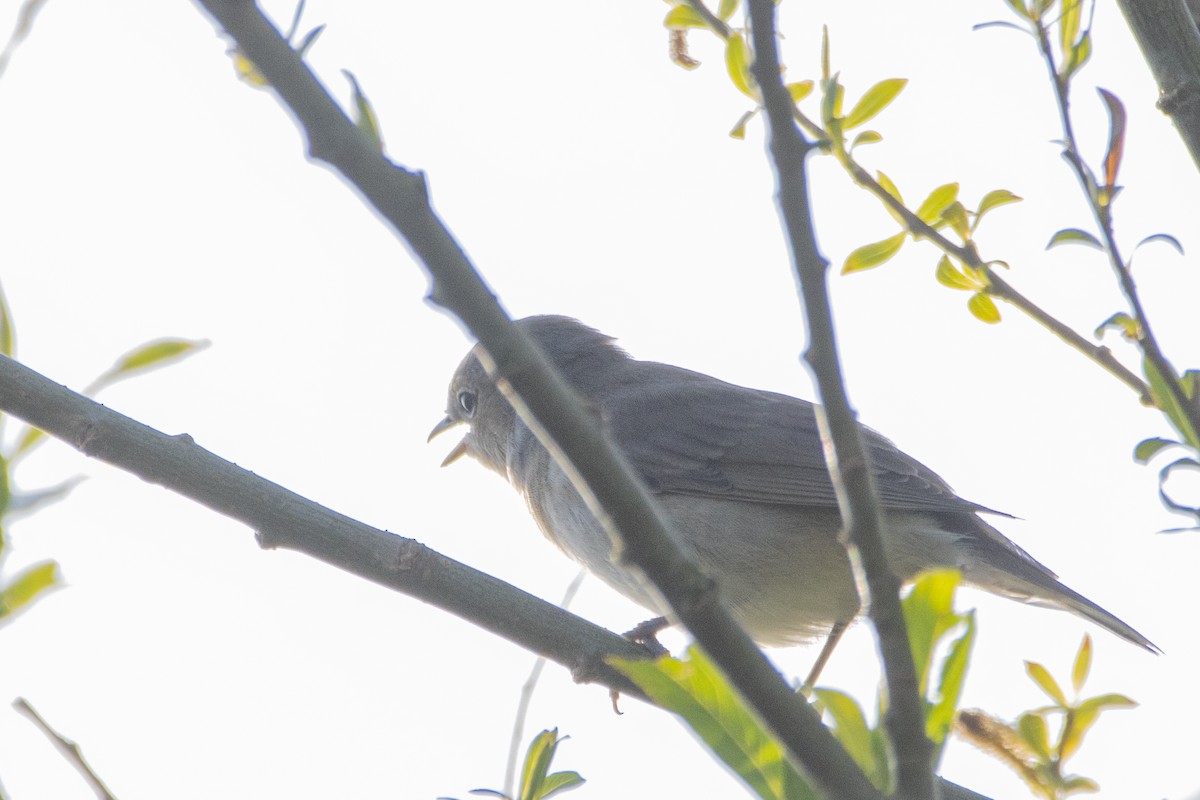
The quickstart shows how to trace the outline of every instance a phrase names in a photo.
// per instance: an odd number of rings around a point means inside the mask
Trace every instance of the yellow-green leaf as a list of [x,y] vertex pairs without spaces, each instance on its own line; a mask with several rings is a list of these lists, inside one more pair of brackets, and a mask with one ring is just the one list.
[[727,70],[732,81],[739,91],[751,98],[755,97],[752,87],[752,78],[749,71],[749,55],[747,46],[742,33],[733,33],[726,42],[725,59]]
[[958,198],[959,185],[956,181],[938,187],[932,191],[917,209],[916,215],[927,224],[931,224],[940,217],[943,211]]
[[264,88],[270,84],[249,58],[239,49],[234,49],[229,52],[232,58],[236,76],[244,82],[256,88]]
[[1004,205],[1021,201],[1023,198],[1020,197],[1007,190],[1001,189],[997,189],[989,192],[983,197],[976,212],[975,218],[970,229],[973,231],[977,228],[981,220],[986,213],[995,208]]
[[1048,731],[1045,720],[1036,714],[1027,713],[1022,715],[1018,718],[1016,729],[1023,742],[1032,752],[1043,760],[1048,759],[1050,752]]
[[993,324],[1000,322],[1001,318],[999,311],[991,297],[986,293],[981,291],[973,295],[968,301],[968,309],[976,318],[986,323]]
[[809,95],[812,91],[815,83],[811,80],[805,80],[786,84],[786,87],[792,99],[793,103],[798,103]]
[[757,109],[753,109],[744,113],[739,119],[733,128],[729,132],[730,137],[741,140],[745,138],[746,127],[748,123],[757,113]]
[[1062,0],[1059,22],[1060,44],[1063,53],[1069,53],[1075,46],[1079,32],[1082,19],[1082,0]]
[[1060,706],[1067,706],[1066,698],[1058,684],[1045,667],[1035,662],[1026,661],[1026,669],[1029,676],[1046,694]]
[[365,135],[370,143],[382,153],[383,147],[383,141],[377,117],[371,104],[363,92],[354,74],[347,70],[341,70],[352,86],[354,103],[356,111],[354,122],[356,127]]
[[1076,695],[1080,692],[1089,674],[1093,652],[1092,641],[1089,635],[1085,634],[1082,641],[1074,662],[1072,672],[1072,685]]
[[1109,317],[1095,329],[1094,334],[1099,340],[1109,328],[1116,330],[1125,338],[1130,341],[1137,341],[1140,337],[1141,327],[1138,322],[1127,314],[1122,312],[1118,312]]
[[970,228],[965,208],[960,201],[955,200],[940,211],[938,216],[940,221],[946,224],[965,242],[970,238]]
[[880,770],[872,744],[872,735],[860,706],[850,695],[837,690],[816,688],[813,693],[819,700],[833,721],[835,735],[841,744],[867,775],[875,774]]
[[846,259],[843,265],[842,274],[847,274],[875,267],[884,263],[895,255],[903,244],[906,237],[906,232],[902,232],[887,239],[860,247],[853,251]]
[[875,117],[894,100],[907,83],[906,79],[893,78],[880,81],[865,93],[846,116],[843,122],[843,129],[848,130],[858,126]]
[[0,286],[0,354],[12,358],[15,351],[15,329],[6,295]]
[[697,11],[687,4],[680,4],[671,9],[665,17],[663,24],[668,29],[680,30],[690,28],[699,28],[706,29],[710,26]]
[[1098,239],[1091,234],[1079,229],[1070,228],[1060,230],[1056,232],[1046,246],[1047,250],[1062,244],[1071,243],[1077,243],[1103,250],[1104,248]]
[[850,149],[852,151],[859,146],[881,142],[883,137],[878,132],[871,130],[866,130],[856,134],[851,144]]
[[164,338],[147,343],[132,350],[121,357],[107,370],[99,376],[84,390],[85,394],[91,395],[114,383],[139,373],[158,368],[180,360],[208,347],[210,342],[203,340],[191,340],[171,338]]
[[724,21],[728,21],[733,15],[741,3],[741,0],[720,0],[717,12],[717,16]]
[[1137,462],[1145,464],[1150,460],[1159,452],[1165,448],[1181,444],[1179,442],[1157,437],[1152,437],[1144,440],[1138,443],[1135,448],[1133,456]]
[[652,661],[609,658],[610,663],[633,681],[658,704],[680,715],[713,752],[749,784],[760,797],[775,800],[814,800],[818,796],[786,758],[782,747],[748,708],[715,666],[697,646],[688,648],[688,660],[665,657]]
[[1146,357],[1143,361],[1143,370],[1156,405],[1168,418],[1177,431],[1184,437],[1184,441],[1194,448],[1200,448],[1200,433],[1193,427],[1190,416],[1180,403],[1176,394],[1171,387],[1172,383],[1178,385],[1179,379],[1175,374],[1164,375],[1150,358]]
[[18,573],[7,585],[0,589],[0,618],[16,613],[28,605],[44,592],[61,585],[61,577],[58,571],[58,564],[50,559],[33,565]]
[[889,177],[881,171],[876,171],[876,180],[886,192],[902,204],[904,202],[899,190]]
[[981,288],[979,284],[966,276],[955,267],[946,255],[942,255],[938,262],[936,270],[936,279],[943,285],[953,289],[975,291]]
[[1064,781],[1062,788],[1062,797],[1068,794],[1085,793],[1096,793],[1100,791],[1100,786],[1095,780],[1081,776],[1072,776]]

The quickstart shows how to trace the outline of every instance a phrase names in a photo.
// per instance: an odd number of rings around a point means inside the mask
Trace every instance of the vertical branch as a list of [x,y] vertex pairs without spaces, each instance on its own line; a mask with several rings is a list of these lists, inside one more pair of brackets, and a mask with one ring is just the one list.
[[446,226],[430,206],[422,176],[393,164],[362,136],[299,57],[251,0],[199,0],[261,73],[302,126],[313,158],[326,162],[344,177],[409,246],[433,279],[431,300],[453,312],[476,335],[487,354],[488,366],[524,420],[557,458],[605,529],[621,546],[621,559],[643,571],[732,684],[825,795],[840,800],[882,800],[882,796],[804,700],[797,695],[720,602],[713,583],[681,555],[654,500],[582,402],[523,331],[513,325]]
[[882,544],[882,520],[875,488],[856,416],[849,404],[841,374],[826,281],[828,263],[817,249],[807,190],[806,157],[812,145],[803,138],[793,119],[794,104],[783,83],[775,35],[774,0],[749,0],[755,61],[752,67],[769,123],[769,147],[777,178],[778,202],[805,308],[809,340],[805,358],[816,379],[821,401],[818,416],[843,519],[843,538],[882,653],[889,701],[885,723],[891,742],[895,766],[897,797],[914,800],[935,797],[932,767],[933,747],[927,738],[918,684],[899,596],[900,583],[888,567]]
[[1200,32],[1185,0],[1117,0],[1160,89],[1158,106],[1174,123],[1196,166],[1200,169]]
[[[1079,182],[1102,237],[1105,252],[1138,328],[1137,342],[1145,358],[1164,376],[1167,388],[1176,404],[1187,416],[1193,432],[1200,432],[1200,418],[1193,402],[1186,396],[1173,367],[1160,347],[1142,303],[1129,264],[1121,255],[1113,227],[1111,193],[1105,202],[1099,201],[1102,193],[1115,191],[1115,186],[1101,186],[1083,159],[1075,134],[1070,111],[1070,76],[1064,74],[1056,62],[1048,31],[1041,17],[1032,21],[1038,48],[1047,67],[1063,132],[1063,155]],[[1190,28],[1196,44],[1200,48],[1200,34],[1180,0],[1181,23]],[[1194,88],[1193,102],[1200,108],[1200,84]],[[1200,129],[1195,134],[1200,147]],[[1194,439],[1181,430],[1187,441]],[[1200,156],[1200,151],[1193,151],[1193,157]],[[1194,54],[1200,59],[1200,49]]]

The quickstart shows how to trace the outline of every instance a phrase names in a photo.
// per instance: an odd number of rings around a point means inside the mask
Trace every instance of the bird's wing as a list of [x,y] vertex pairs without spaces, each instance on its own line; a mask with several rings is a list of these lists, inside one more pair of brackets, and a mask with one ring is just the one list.
[[[836,499],[826,466],[812,403],[791,397],[732,385],[706,375],[652,362],[640,362],[638,374],[600,400],[612,436],[653,492],[704,496],[789,505],[836,506]],[[864,427],[863,435],[884,509],[966,513],[989,510],[960,498],[934,472],[903,453],[882,436]]]

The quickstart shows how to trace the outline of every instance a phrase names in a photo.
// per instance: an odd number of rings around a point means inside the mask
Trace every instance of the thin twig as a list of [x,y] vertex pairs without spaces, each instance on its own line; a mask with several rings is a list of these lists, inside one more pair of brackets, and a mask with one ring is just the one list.
[[987,291],[1021,310],[1067,344],[1100,366],[1138,394],[1140,401],[1147,405],[1154,405],[1149,386],[1115,358],[1109,348],[1096,344],[1041,308],[996,273],[991,264],[980,257],[975,247],[957,244],[920,218],[902,202],[894,196],[849,155],[838,157],[850,172],[855,182],[874,195],[904,221],[906,227],[915,238],[928,240],[938,249],[985,276],[989,285]]
[[46,736],[60,753],[83,777],[100,800],[117,800],[83,756],[78,744],[55,731],[45,720],[24,698],[18,697],[12,704],[17,711],[31,720]]
[[934,747],[925,734],[924,712],[899,594],[900,582],[889,568],[883,548],[881,511],[859,424],[845,392],[827,288],[828,263],[817,249],[808,198],[806,158],[813,145],[804,139],[793,120],[794,103],[782,80],[775,31],[775,6],[773,0],[749,0],[754,57],[752,71],[760,89],[770,131],[769,148],[777,178],[778,202],[802,295],[809,338],[805,357],[816,379],[821,400],[817,415],[843,520],[842,539],[847,548],[858,585],[881,650],[889,705],[884,722],[894,758],[897,797],[907,800],[932,800],[936,795],[933,767]]
[[417,541],[368,526],[315,503],[201,448],[186,435],[171,436],[137,422],[44,377],[13,360],[0,356],[0,410],[23,420],[84,453],[186,497],[221,514],[240,521],[256,532],[263,548],[281,547],[305,554],[390,589],[412,596],[460,617],[568,668],[577,681],[599,683],[621,692],[641,697],[638,688],[605,662],[604,657],[645,658],[651,655],[644,648],[487,574],[448,558]]
[[[1194,404],[1186,396],[1177,378],[1177,374],[1158,344],[1143,306],[1129,266],[1121,256],[1112,223],[1111,203],[1103,205],[1098,201],[1097,193],[1100,187],[1083,160],[1075,135],[1070,112],[1069,77],[1061,74],[1055,60],[1047,29],[1040,18],[1033,21],[1035,38],[1049,74],[1063,131],[1064,156],[1078,180],[1104,241],[1105,252],[1138,327],[1138,342],[1145,356],[1159,371],[1178,405],[1188,417],[1194,431],[1200,432],[1200,420],[1194,410]],[[1144,394],[1149,397],[1149,389]]]
[[[528,678],[522,686],[511,735],[503,787],[504,796],[511,798],[515,797],[515,776],[528,713],[534,692],[547,662],[546,657],[537,657]],[[565,590],[559,607],[565,610],[569,607],[587,575],[587,571],[582,568]]]

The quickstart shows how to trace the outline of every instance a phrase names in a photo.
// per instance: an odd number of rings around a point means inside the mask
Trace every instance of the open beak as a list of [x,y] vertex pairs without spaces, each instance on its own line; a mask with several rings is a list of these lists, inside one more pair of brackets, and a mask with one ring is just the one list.
[[[450,452],[440,465],[446,467],[461,458],[467,451],[466,443],[464,437]],[[460,423],[459,421],[453,420],[448,416],[434,426],[427,438],[427,443],[431,441],[437,436]]]

